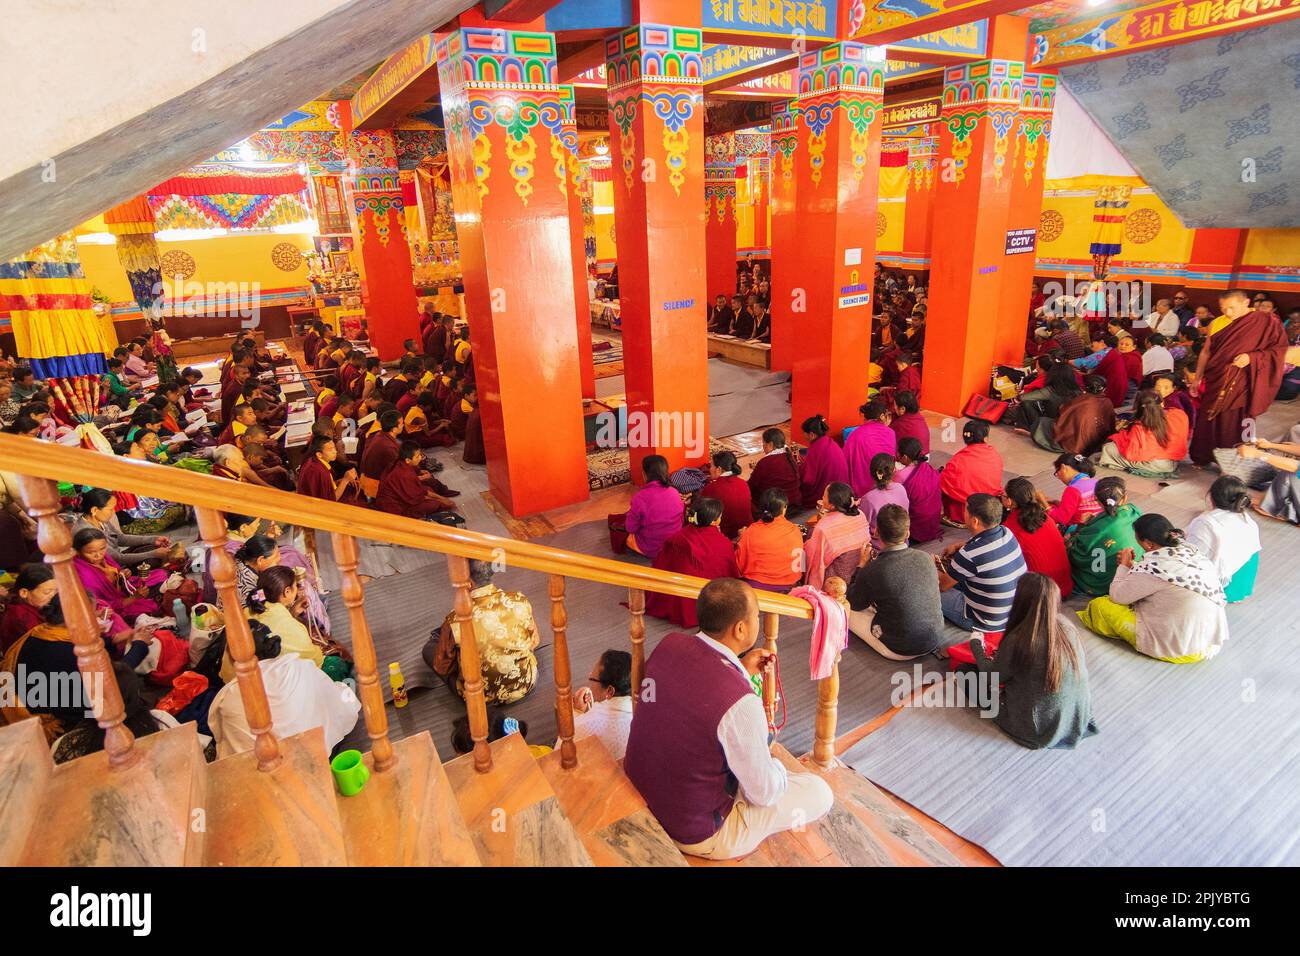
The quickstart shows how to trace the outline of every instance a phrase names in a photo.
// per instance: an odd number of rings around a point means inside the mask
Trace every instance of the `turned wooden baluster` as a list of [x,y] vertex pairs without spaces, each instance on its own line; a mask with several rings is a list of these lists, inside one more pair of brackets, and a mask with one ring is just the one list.
[[382,689],[378,679],[376,650],[364,611],[364,589],[356,571],[359,559],[356,539],[350,535],[331,533],[336,563],[342,580],[341,595],[349,615],[356,680],[367,732],[371,740],[373,765],[376,772],[384,772],[396,766],[397,758],[388,737],[388,724]]
[[105,731],[104,746],[111,770],[124,770],[138,763],[141,754],[133,747],[135,736],[124,724],[125,715],[123,702],[92,603],[84,589],[73,565],[72,535],[68,526],[59,515],[60,501],[56,482],[19,474],[20,493],[28,513],[38,524],[38,544],[55,577],[65,624],[72,639],[81,681],[98,724]]
[[489,731],[479,651],[473,619],[470,574],[468,560],[464,556],[448,555],[448,569],[454,592],[454,619],[460,636],[459,649],[460,670],[469,720],[470,734],[473,741],[473,761],[476,772],[486,773],[492,769],[492,757],[487,741]]
[[[762,685],[762,695],[764,710],[768,721],[769,733],[775,733],[776,700],[777,692],[774,664],[773,668],[764,673]],[[779,623],[779,615],[774,612],[764,612],[763,617],[764,648],[773,654],[777,653],[777,642]]]
[[[818,682],[818,698],[815,725],[815,738],[812,755],[813,763],[825,770],[835,765],[834,743],[837,718],[839,683],[839,654],[837,656],[830,675]],[[825,583],[825,592],[843,606],[847,615],[846,583],[840,577],[828,577]]]
[[645,595],[641,589],[629,588],[630,634],[632,649],[631,653],[632,663],[632,698],[634,710],[638,705],[642,690],[645,658],[644,652],[645,632],[644,614],[645,606]]
[[278,767],[283,759],[273,729],[273,721],[251,632],[238,592],[236,560],[226,549],[227,531],[223,513],[207,508],[195,508],[201,538],[210,549],[210,570],[224,616],[227,647],[233,661],[249,730],[255,736],[254,751],[259,771],[268,772]]
[[560,739],[561,765],[563,769],[571,769],[577,766],[576,747],[574,743],[574,718],[573,713],[570,658],[567,640],[567,612],[564,601],[566,581],[562,575],[552,574],[549,579],[549,594],[551,602],[551,623],[554,641],[554,662],[558,735]]

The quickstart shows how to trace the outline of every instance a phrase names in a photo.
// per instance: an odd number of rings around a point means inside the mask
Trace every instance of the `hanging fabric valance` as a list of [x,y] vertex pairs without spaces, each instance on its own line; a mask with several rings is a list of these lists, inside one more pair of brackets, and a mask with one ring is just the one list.
[[148,191],[149,196],[174,196],[193,197],[227,194],[262,196],[288,195],[300,193],[306,189],[306,181],[298,171],[287,172],[279,170],[257,171],[235,170],[223,167],[196,167],[188,172],[164,181]]

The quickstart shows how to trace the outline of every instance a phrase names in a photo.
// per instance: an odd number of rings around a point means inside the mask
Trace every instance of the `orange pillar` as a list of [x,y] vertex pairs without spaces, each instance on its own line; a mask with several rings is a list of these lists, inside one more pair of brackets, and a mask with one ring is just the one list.
[[584,220],[580,190],[581,166],[579,162],[574,87],[562,84],[559,88],[561,110],[560,137],[552,137],[551,147],[556,176],[562,183],[566,198],[576,317],[577,343],[581,381],[581,394],[584,399],[595,399],[595,379],[592,344],[590,302],[585,246]]
[[797,348],[793,357],[792,420],[795,424],[814,414],[824,414],[834,431],[861,420],[857,408],[866,400],[870,354],[871,307],[878,186],[884,61],[870,61],[871,47],[843,41],[801,56],[798,74],[798,160],[795,164],[797,244],[791,267],[793,286],[791,309],[795,320]]
[[344,104],[340,104],[341,115],[346,115],[349,167],[348,187],[364,267],[366,321],[371,341],[382,360],[399,358],[404,352],[403,340],[419,336],[419,312],[406,227],[394,136],[390,130],[350,130],[350,113]]
[[704,180],[704,189],[706,228],[706,257],[708,302],[721,293],[728,298],[735,292],[737,275],[736,172],[735,133],[724,133],[706,136]]
[[632,478],[640,482],[640,461],[653,452],[666,456],[672,468],[702,463],[707,457],[708,386],[706,325],[705,223],[700,213],[704,186],[704,147],[701,46],[700,30],[642,23],[606,40],[606,52],[614,203]]
[[589,496],[582,414],[579,358],[564,164],[557,163],[551,140],[562,140],[560,90],[555,81],[555,42],[552,34],[466,28],[436,37],[441,99],[445,116],[457,226],[491,490],[513,515],[524,515],[583,500]]
[[771,361],[773,370],[792,370],[796,344],[795,317],[792,311],[794,288],[798,283],[799,244],[797,238],[795,162],[799,144],[797,124],[798,106],[794,100],[774,104],[772,116],[771,183],[770,201],[772,214],[771,243]]
[[934,194],[936,177],[937,139],[928,123],[925,135],[909,146],[908,169],[908,190],[905,204],[904,217],[903,256],[909,259],[923,260],[926,264],[920,268],[929,269],[931,235],[934,207]]
[[1248,230],[1241,229],[1216,228],[1212,229],[1195,229],[1193,236],[1192,247],[1186,271],[1185,285],[1189,288],[1222,290],[1233,286],[1242,263]]
[[1020,241],[1006,244],[1005,249],[1017,248],[1024,251],[1006,255],[1003,269],[994,361],[1000,364],[1020,365],[1024,359],[1029,319],[1029,303],[1036,261],[1036,233],[1042,209],[1044,181],[1057,81],[1055,74],[1025,72],[1021,80],[1021,94],[1009,172],[1011,187],[1007,231]]
[[[941,116],[939,181],[935,192],[934,221],[940,225],[933,234],[922,393],[925,407],[945,414],[958,415],[972,392],[987,393],[995,359],[1012,181],[1010,139],[1019,109],[1023,62],[1007,59],[988,59],[945,68]],[[993,43],[1006,38],[1019,23],[1020,50],[1025,49],[1027,20],[1001,16],[996,22]]]

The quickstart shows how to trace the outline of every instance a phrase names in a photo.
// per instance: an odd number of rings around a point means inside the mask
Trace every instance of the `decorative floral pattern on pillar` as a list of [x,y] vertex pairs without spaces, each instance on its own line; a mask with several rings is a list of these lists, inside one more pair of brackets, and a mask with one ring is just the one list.
[[470,157],[480,198],[489,195],[493,153],[489,128],[495,126],[503,130],[506,167],[522,205],[526,206],[534,191],[533,181],[538,150],[537,129],[539,125],[551,133],[552,142],[545,147],[553,161],[558,187],[564,189],[564,155],[554,142],[561,137],[562,106],[556,76],[555,43],[553,34],[467,28],[440,37],[436,48],[450,150],[464,175],[465,150],[453,146],[463,136],[470,138]]
[[[862,182],[869,157],[870,131],[883,102],[884,63],[867,45],[842,41],[801,56],[799,65],[797,109],[808,131],[808,158],[813,185],[820,186],[825,160],[826,132],[837,110],[843,110],[848,122],[848,132],[853,158],[855,181]],[[779,139],[778,124],[774,113],[773,127],[774,137]]]
[[632,190],[636,143],[634,123],[637,117],[638,101],[643,101],[663,125],[661,139],[670,183],[678,195],[684,182],[690,147],[689,121],[702,104],[702,39],[700,30],[642,24],[606,41],[606,73],[611,114],[620,134],[620,150],[626,189]]
[[989,119],[989,128],[994,134],[993,170],[995,179],[1000,181],[1004,172],[1009,135],[1019,110],[1022,86],[1023,64],[1015,61],[997,60],[983,60],[945,68],[940,117],[952,137],[951,152],[954,179],[958,186],[964,181],[967,162],[974,146],[975,134],[985,119]]

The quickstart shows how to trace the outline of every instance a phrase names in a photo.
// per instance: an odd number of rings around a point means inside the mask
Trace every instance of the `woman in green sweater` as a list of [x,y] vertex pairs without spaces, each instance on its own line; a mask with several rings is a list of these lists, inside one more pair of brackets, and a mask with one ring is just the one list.
[[990,714],[1001,729],[1016,742],[1031,749],[1053,748],[1073,749],[1079,741],[1099,732],[1091,712],[1091,702],[1083,651],[1073,627],[1060,616],[1060,589],[1050,577],[1034,572],[1023,574],[1018,583],[1004,638],[998,646],[995,659],[987,658],[982,640],[973,638],[969,643],[980,674],[991,683],[990,698],[1002,686],[996,711]]
[[1067,551],[1076,588],[1090,595],[1098,596],[1107,594],[1116,572],[1119,554],[1126,549],[1133,549],[1138,559],[1144,554],[1132,527],[1142,512],[1128,501],[1125,482],[1120,477],[1107,477],[1098,481],[1095,487],[1095,497],[1103,510],[1067,538]]

